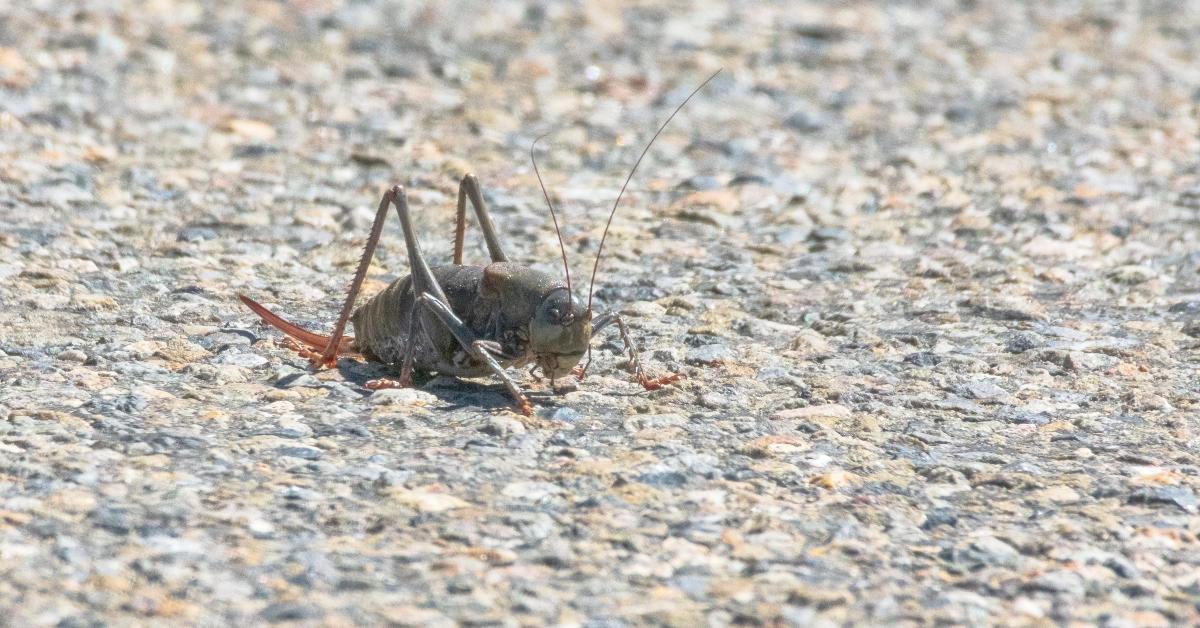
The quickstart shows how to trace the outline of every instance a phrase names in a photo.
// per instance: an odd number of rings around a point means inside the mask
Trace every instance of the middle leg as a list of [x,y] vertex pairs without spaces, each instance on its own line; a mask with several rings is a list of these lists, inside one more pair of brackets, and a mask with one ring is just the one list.
[[383,378],[370,380],[365,383],[364,387],[371,390],[376,390],[388,388],[406,388],[412,386],[412,378],[416,349],[418,341],[416,337],[420,324],[417,315],[417,303],[415,298],[408,311],[408,329],[399,379]]

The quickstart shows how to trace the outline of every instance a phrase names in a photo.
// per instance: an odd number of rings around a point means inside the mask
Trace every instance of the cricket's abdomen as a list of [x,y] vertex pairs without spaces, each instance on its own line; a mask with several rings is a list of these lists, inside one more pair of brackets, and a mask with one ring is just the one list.
[[[412,340],[408,337],[415,296],[410,275],[396,280],[357,309],[351,318],[354,329],[356,349],[370,360],[397,365],[401,364],[410,341],[415,342],[414,367],[422,371],[434,371],[450,375],[472,377],[486,375],[489,371],[485,366],[472,360],[443,325],[437,325],[432,329],[423,331],[419,329]],[[451,309],[469,325],[480,308],[479,302],[484,269],[478,266],[448,265],[432,267],[433,274],[445,293]]]

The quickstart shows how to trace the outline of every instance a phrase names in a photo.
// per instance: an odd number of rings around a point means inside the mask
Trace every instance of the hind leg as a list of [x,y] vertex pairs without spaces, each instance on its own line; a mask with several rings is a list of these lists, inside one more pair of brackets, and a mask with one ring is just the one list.
[[388,209],[400,188],[394,187],[383,195],[379,205],[362,255],[328,344],[317,358],[311,360],[315,368],[330,367],[335,366],[338,347],[344,335],[346,325],[353,311],[356,298],[360,291],[375,250],[380,240]]
[[453,254],[453,264],[462,265],[466,222],[466,203],[469,198],[473,207],[487,246],[492,263],[509,261],[500,243],[498,234],[487,207],[483,199],[479,183],[474,174],[466,174],[460,182],[457,205],[455,236]]

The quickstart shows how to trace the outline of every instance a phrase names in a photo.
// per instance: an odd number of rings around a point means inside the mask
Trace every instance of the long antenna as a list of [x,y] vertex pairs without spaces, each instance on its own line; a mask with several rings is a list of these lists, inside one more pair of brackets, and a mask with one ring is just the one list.
[[551,133],[548,132],[537,137],[530,146],[530,157],[537,178],[550,212],[560,247],[566,277],[568,300],[568,309],[565,315],[570,316],[573,312],[571,281],[569,273],[569,266],[565,246],[558,223],[555,210],[542,179],[537,163],[535,153],[535,149],[538,142]]
[[587,311],[591,312],[594,283],[606,238],[620,201],[625,191],[643,159],[657,138],[680,110],[702,89],[720,73],[722,69],[718,69],[702,83],[681,103],[674,110],[661,125],[647,144],[630,171],[617,197],[601,238],[593,268],[589,287]]

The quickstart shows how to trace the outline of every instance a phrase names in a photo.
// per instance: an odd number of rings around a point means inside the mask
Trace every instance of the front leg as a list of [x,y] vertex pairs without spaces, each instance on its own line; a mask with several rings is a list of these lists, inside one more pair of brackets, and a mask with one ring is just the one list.
[[[649,391],[656,390],[682,379],[683,375],[679,373],[671,373],[655,378],[648,377],[643,368],[638,350],[633,342],[627,326],[618,313],[611,312],[598,317],[593,325],[593,334],[615,323],[621,340],[628,356],[629,369],[635,376],[639,384]],[[581,381],[591,361],[590,346],[588,360],[583,368],[577,370],[575,374]]]
[[533,408],[528,399],[495,358],[499,357],[504,358],[502,347],[498,342],[479,339],[474,334],[451,309],[445,302],[428,293],[424,293],[417,300],[418,307],[433,314],[451,333],[462,347],[474,358],[485,365],[501,380],[512,397],[518,410],[526,416],[532,416]]

